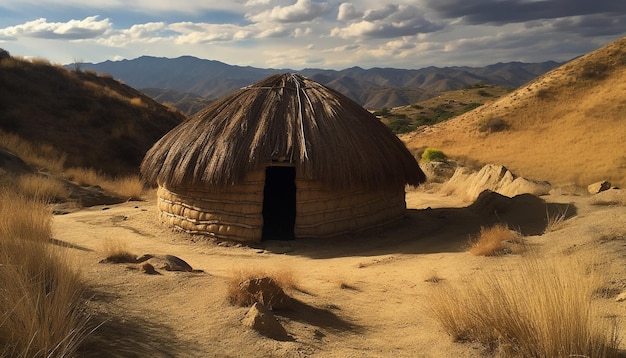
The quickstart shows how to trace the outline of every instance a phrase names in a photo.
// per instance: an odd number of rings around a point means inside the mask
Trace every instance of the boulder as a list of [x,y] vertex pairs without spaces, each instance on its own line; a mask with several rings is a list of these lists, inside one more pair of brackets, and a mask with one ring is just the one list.
[[242,321],[243,325],[251,328],[263,335],[269,338],[282,341],[289,340],[289,336],[284,328],[273,314],[273,313],[266,308],[263,304],[256,302],[258,303],[253,304]]
[[609,189],[611,188],[611,183],[605,180],[606,181],[602,181],[594,183],[588,186],[587,189],[590,194],[596,194]]
[[511,197],[522,194],[530,194],[538,196],[548,194],[551,188],[550,182],[542,181],[537,181],[517,176],[502,165],[486,164],[480,171],[475,172],[465,167],[458,167],[449,181],[444,184],[442,190],[464,197],[469,201],[474,201],[483,191],[488,190],[502,194]]
[[442,183],[450,179],[454,174],[457,167],[457,163],[450,161],[432,161],[425,163],[420,163],[421,168],[425,174],[429,182],[438,183]]

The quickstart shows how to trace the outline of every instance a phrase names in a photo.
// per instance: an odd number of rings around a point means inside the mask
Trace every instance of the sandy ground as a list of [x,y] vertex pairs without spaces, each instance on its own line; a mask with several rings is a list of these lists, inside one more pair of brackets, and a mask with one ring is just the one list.
[[[87,344],[85,355],[108,357],[401,357],[482,357],[486,354],[478,344],[453,342],[428,312],[428,304],[437,285],[464,282],[480,270],[497,270],[507,261],[519,259],[516,254],[499,257],[476,257],[466,252],[468,238],[478,232],[481,226],[504,222],[523,233],[541,255],[550,255],[556,259],[574,250],[597,247],[614,262],[613,295],[599,302],[621,319],[622,331],[626,331],[626,302],[617,303],[613,297],[626,287],[626,198],[622,190],[613,190],[593,196],[548,196],[540,198],[524,195],[502,201],[492,197],[470,204],[436,192],[412,191],[407,193],[407,215],[401,222],[385,230],[331,240],[299,240],[287,242],[265,242],[254,247],[223,243],[175,232],[158,224],[155,200],[94,207],[54,217],[54,240],[77,261],[90,288],[88,305],[93,312],[93,322],[102,323]],[[293,274],[299,289],[287,292],[299,301],[292,310],[275,312],[293,340],[277,341],[262,336],[240,324],[248,309],[231,305],[227,298],[227,282],[237,271],[247,269]],[[116,239],[138,256],[146,253],[176,255],[204,273],[190,273],[160,271],[161,275],[148,275],[125,264],[101,264],[103,243]],[[567,213],[568,218],[561,229],[543,235],[548,217],[557,213]],[[428,282],[431,277],[441,278],[440,283]]]

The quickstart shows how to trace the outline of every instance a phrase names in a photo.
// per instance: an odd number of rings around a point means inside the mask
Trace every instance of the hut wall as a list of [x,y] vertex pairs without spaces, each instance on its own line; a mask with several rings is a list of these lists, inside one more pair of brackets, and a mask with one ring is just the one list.
[[179,228],[189,233],[198,233],[222,239],[241,241],[260,241],[262,232],[263,219],[262,214],[264,182],[265,176],[263,171],[257,171],[247,175],[243,183],[227,187],[213,188],[171,188],[159,186],[157,193],[160,220],[168,225]]
[[406,208],[404,187],[376,191],[361,189],[355,189],[347,191],[330,191],[318,182],[297,178],[296,182],[297,194],[295,233],[296,238],[322,238],[357,232],[385,225],[404,217]]

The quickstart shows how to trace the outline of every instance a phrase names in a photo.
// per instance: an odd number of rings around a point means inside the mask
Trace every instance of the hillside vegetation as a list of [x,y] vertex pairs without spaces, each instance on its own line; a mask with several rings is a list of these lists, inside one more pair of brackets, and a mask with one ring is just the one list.
[[406,106],[391,108],[384,107],[374,113],[396,133],[405,133],[413,131],[420,126],[439,123],[469,111],[512,91],[510,88],[487,84],[480,82],[460,90],[444,92],[433,98]]
[[156,102],[140,92],[113,79],[107,75],[98,75],[90,71],[70,70],[52,65],[47,61],[40,59],[29,61],[17,58],[9,57],[0,60],[0,131],[15,134],[29,141],[66,155],[65,167],[90,167],[112,176],[136,173],[140,162],[148,148],[165,133],[184,120],[184,116]]
[[533,179],[546,180],[558,185],[574,184],[583,185],[606,179],[619,186],[626,186],[626,154],[624,145],[626,138],[626,37],[570,62],[541,76],[507,95],[460,116],[433,126],[423,127],[414,132],[401,136],[409,148],[417,152],[427,147],[437,147],[450,156],[485,163],[496,163],[504,165],[516,173]]

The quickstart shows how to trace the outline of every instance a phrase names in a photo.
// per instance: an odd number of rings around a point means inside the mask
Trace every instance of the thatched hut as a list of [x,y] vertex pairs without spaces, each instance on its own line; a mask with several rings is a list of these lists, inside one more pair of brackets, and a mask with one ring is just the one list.
[[415,159],[398,138],[369,112],[345,96],[299,75],[283,74],[272,76],[216,101],[187,121],[170,131],[148,151],[141,165],[141,175],[146,182],[158,184],[158,207],[162,221],[191,233],[200,233],[223,239],[242,241],[259,241],[264,239],[318,238],[352,233],[387,224],[403,217],[406,209],[404,185],[416,186],[425,181],[425,176]]

